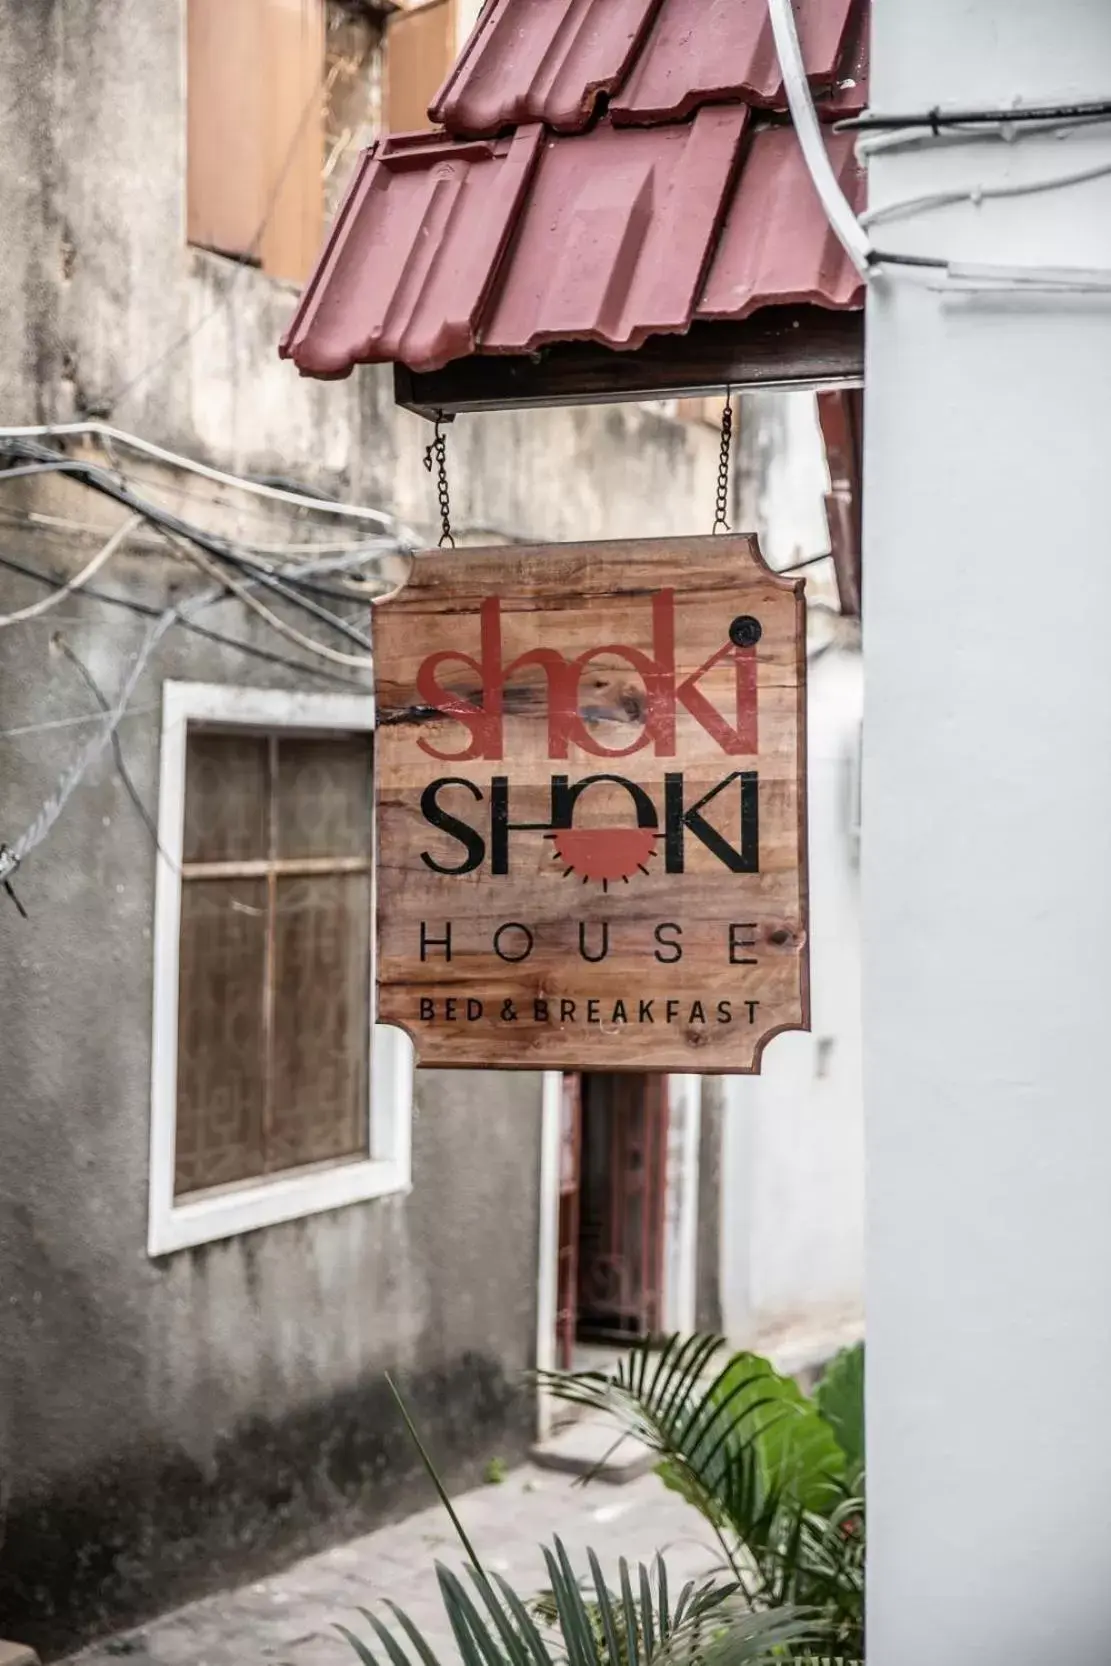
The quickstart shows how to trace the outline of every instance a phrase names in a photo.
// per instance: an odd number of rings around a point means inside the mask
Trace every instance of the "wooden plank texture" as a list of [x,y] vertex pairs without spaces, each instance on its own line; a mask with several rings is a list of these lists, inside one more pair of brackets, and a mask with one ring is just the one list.
[[747,537],[438,552],[417,558],[409,585],[374,614],[377,708],[378,1013],[412,1035],[421,1064],[456,1067],[753,1072],[771,1035],[809,1024],[805,816],[805,633],[803,585],[771,574]]

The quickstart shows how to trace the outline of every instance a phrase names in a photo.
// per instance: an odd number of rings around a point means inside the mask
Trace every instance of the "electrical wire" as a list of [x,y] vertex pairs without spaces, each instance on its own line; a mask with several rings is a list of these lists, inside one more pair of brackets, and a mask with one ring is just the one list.
[[817,565],[834,560],[831,550],[800,560],[785,568],[777,569],[779,576],[790,576]]
[[[147,521],[180,553],[216,581],[213,589],[161,611],[128,601],[121,604],[154,616],[113,705],[97,686],[96,696],[103,709],[103,722],[59,780],[54,791],[13,847],[0,846],[0,885],[15,900],[10,880],[23,861],[48,837],[89,768],[111,743],[122,776],[145,820],[149,817],[128,775],[116,734],[154,650],[173,625],[190,623],[193,614],[232,593],[276,631],[314,657],[351,670],[371,671],[372,656],[344,654],[306,635],[273,612],[252,593],[260,584],[369,649],[369,640],[346,620],[320,606],[303,593],[323,565],[340,572],[368,559],[362,549],[286,566],[280,579],[267,562],[263,562],[232,541],[214,535],[135,495],[117,468],[116,477],[97,465],[70,458],[43,444],[32,433],[0,430],[0,454],[14,460],[0,480],[49,473],[71,474],[86,486],[131,509],[133,517],[68,585],[52,585],[51,597],[24,612],[36,618],[77,589],[93,595],[84,585],[138,521]],[[68,426],[82,432],[97,431],[109,454],[116,439],[164,462],[180,463],[233,488],[244,484],[235,477],[195,464],[101,424]],[[252,482],[249,489],[298,509],[320,510],[323,500]],[[377,511],[357,509],[353,518],[372,519],[379,525],[397,526],[393,519]],[[398,537],[393,550],[410,555],[410,571],[417,540]],[[20,571],[20,565],[0,556],[1,564]],[[356,591],[342,591],[342,600],[355,599]],[[332,513],[348,513],[347,506],[333,505]],[[260,655],[289,664],[284,656]],[[246,569],[246,579],[228,568]],[[23,569],[41,582],[43,576]],[[247,646],[230,639],[232,647]]]
[[[127,476],[147,490],[196,501],[209,509],[228,509],[240,520],[248,520],[273,530],[275,523],[275,509],[285,510],[285,505],[268,506],[254,494],[250,496],[212,484],[176,476],[167,481],[165,466],[138,454],[127,462]],[[351,528],[351,537],[334,543],[331,538],[345,529],[329,525],[325,530],[331,537],[315,539],[309,544],[287,543],[273,544],[254,541],[245,546],[262,554],[281,555],[319,550],[344,553],[381,547],[395,550],[401,543],[408,547],[408,536],[402,528],[396,533],[357,526]],[[340,499],[326,493],[317,494],[305,483],[299,489],[288,483],[282,488],[308,501],[296,512],[310,518],[322,503],[341,503]],[[252,477],[242,476],[243,483],[270,484],[274,482],[253,482]],[[114,466],[117,473],[124,473],[117,461]]]
[[[117,770],[127,793],[153,840],[158,855],[177,873],[177,867],[160,842],[157,825],[138,790],[126,764],[118,731],[118,720],[112,729],[110,739]],[[111,714],[111,705],[88,667],[61,633],[56,633],[52,640],[54,644],[74,666],[104,714]]]
[[768,11],[788,105],[806,165],[831,227],[858,272],[863,276],[867,274],[873,257],[869,241],[839,183],[831,165],[807,78],[791,0],[767,0]]
[[107,714],[99,731],[86,745],[59,781],[54,793],[44,802],[34,820],[12,847],[0,847],[0,884],[6,884],[27,856],[39,846],[52,830],[88,769],[109,744],[119,722],[123,716],[153,651],[174,622],[179,609],[173,608],[166,611],[149,629],[133,660],[116,703]]
[[[1062,293],[1085,294],[1111,292],[1111,272],[1078,268],[1038,266],[981,266],[932,255],[914,255],[875,248],[844,194],[832,170],[806,74],[790,0],[766,0],[788,105],[807,167],[829,223],[853,263],[865,278],[872,279],[883,266],[940,271],[950,285],[982,293]],[[1065,104],[1004,111],[927,112],[926,117],[861,116],[836,125],[845,129],[917,127],[940,131],[946,125],[1013,121],[1017,119],[1062,121],[1111,115],[1111,102],[1099,101],[1085,104]]]
[[[19,866],[50,834],[85,774],[109,744],[128,707],[144,671],[157,645],[172,626],[221,598],[229,585],[242,593],[245,600],[285,634],[301,635],[266,609],[250,593],[250,586],[233,579],[201,550],[186,543],[181,546],[195,564],[209,567],[218,580],[214,588],[161,612],[150,627],[132,662],[117,700],[105,716],[101,729],[94,735],[60,779],[54,793],[44,802],[34,820],[13,846],[0,846],[0,884],[6,887]],[[357,663],[352,656],[341,656],[319,644],[311,643],[311,651],[349,663]],[[312,639],[300,638],[303,643],[310,644]]]
[[[855,148],[857,156],[867,161],[874,155],[905,149],[916,149],[928,145],[934,149],[943,149],[971,143],[988,143],[999,140],[1011,146],[1027,138],[1049,136],[1064,139],[1093,127],[1109,124],[1111,116],[1096,116],[1072,121],[1016,125],[1010,122],[970,127],[943,127],[936,135],[932,130],[900,129],[870,133],[858,138]],[[835,132],[841,124],[834,124]]]
[[243,583],[223,569],[200,549],[163,528],[163,536],[188,559],[209,575],[217,579],[222,588],[230,590],[254,612],[266,621],[271,627],[306,651],[318,655],[331,663],[366,670],[374,668],[371,656],[354,656],[334,650],[304,635],[260,602]]
[[1069,123],[1111,118],[1111,99],[1040,105],[1014,106],[1010,108],[942,110],[939,106],[921,113],[885,114],[870,111],[835,122],[835,131],[896,131],[910,129],[926,129],[932,133],[957,126],[998,125],[1035,122]]
[[0,427],[0,440],[33,440],[96,437],[108,443],[136,451],[155,460],[233,489],[242,490],[272,502],[312,512],[317,512],[370,523],[397,534],[399,543],[408,550],[421,547],[417,536],[387,512],[259,482],[247,477],[233,475],[174,452],[99,420],[90,420],[77,423]]
[[[361,537],[339,540],[323,537],[305,541],[267,542],[253,537],[237,537],[237,547],[259,557],[286,560],[302,555],[321,554],[361,557],[365,560],[379,553],[396,553],[403,541],[397,537],[381,533],[364,533]],[[248,520],[274,529],[274,514],[263,508],[234,502],[230,495],[218,490],[209,491],[185,484],[179,479],[169,483],[155,473],[144,472],[145,464],[138,458],[125,472],[117,467],[114,471],[117,477],[150,494],[167,497],[174,500],[185,499],[202,504],[206,510],[227,509],[237,521]],[[71,522],[76,527],[83,528],[87,523]]]
[[[363,686],[352,677],[285,655],[183,618],[177,622],[181,629],[221,646],[230,648],[262,662],[308,674],[348,688]],[[164,610],[129,597],[118,596],[88,585],[82,591],[83,598],[130,612],[140,617],[159,618]],[[54,588],[57,580],[9,557],[0,556],[0,567],[13,571],[35,582]]]
[[966,188],[954,188],[921,195],[870,209],[859,216],[860,224],[867,228],[878,223],[967,201],[977,206],[984,200],[1016,198],[1074,186],[1111,176],[1111,162],[1070,173],[1036,180],[995,186],[979,185]]
[[70,595],[77,591],[103,567],[120,546],[142,521],[142,516],[134,515],[116,529],[83,569],[50,595],[24,608],[7,615],[0,615],[0,628],[35,619],[44,615]]
[[317,586],[308,581],[291,578],[284,580],[277,577],[271,569],[262,564],[241,556],[228,557],[236,566],[254,575],[258,581],[347,637],[369,653],[371,646],[369,638],[346,620],[315,602],[312,597],[318,594],[347,601],[353,600],[350,593]]
[[[96,712],[22,725],[0,730],[0,741],[27,737],[70,728],[86,726],[101,721]],[[126,719],[150,715],[160,711],[158,705],[157,706],[133,707],[124,715]]]
[[[85,485],[137,511],[156,526],[176,532],[221,559],[241,566],[250,564],[240,543],[216,535],[136,495],[119,472],[112,473],[95,463],[69,458],[31,439],[9,438],[6,442],[0,432],[0,454],[34,457],[30,472],[55,472],[72,474]],[[338,593],[304,579],[303,572],[324,570],[314,562],[309,569],[286,568],[280,580],[270,565],[255,563],[252,570],[268,586],[279,591],[286,582],[310,592],[317,591],[338,600],[381,601],[405,586],[414,549],[400,539],[388,544],[390,553],[409,555],[410,565],[403,580],[392,591],[371,595],[365,582]],[[377,539],[365,558],[360,550],[328,559],[327,569],[337,573],[361,563],[384,547]],[[350,636],[354,628],[333,614],[322,614],[299,596],[286,595],[288,599],[318,617],[322,617],[342,634]],[[26,469],[18,465],[0,472],[0,482],[17,476]],[[370,647],[365,639],[356,638],[361,646]]]
[[[96,464],[69,459],[34,441],[11,439],[6,442],[9,455],[33,456],[35,468],[73,474],[87,486],[139,514],[163,532],[172,532],[212,556],[241,567],[246,563],[234,544],[140,498],[127,486]],[[322,615],[320,609],[306,597],[292,593],[282,580],[256,566],[250,570],[257,581],[281,593],[290,601],[315,617],[323,617],[341,634],[350,635],[355,627],[329,613]],[[0,472],[0,483],[20,472],[19,466]],[[292,581],[304,576],[305,568],[291,570],[286,577]],[[364,637],[359,644],[370,648]],[[0,453],[6,444],[0,439]]]

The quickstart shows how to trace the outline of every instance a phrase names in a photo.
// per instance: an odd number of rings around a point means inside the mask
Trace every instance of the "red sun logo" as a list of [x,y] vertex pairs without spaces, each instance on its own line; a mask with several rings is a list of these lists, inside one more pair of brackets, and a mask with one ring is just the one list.
[[564,877],[576,874],[584,884],[598,880],[606,891],[611,883],[620,880],[627,884],[635,872],[648,873],[647,863],[653,854],[658,834],[652,828],[633,827],[629,828],[564,828],[547,834],[555,843],[554,860],[564,863]]

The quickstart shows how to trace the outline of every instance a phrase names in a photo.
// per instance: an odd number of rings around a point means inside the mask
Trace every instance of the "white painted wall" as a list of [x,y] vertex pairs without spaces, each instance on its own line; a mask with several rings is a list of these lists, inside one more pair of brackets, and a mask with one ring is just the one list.
[[733,1077],[727,1082],[723,1164],[723,1315],[727,1334],[739,1345],[767,1347],[804,1363],[829,1351],[859,1329],[863,1279],[863,1152],[859,969],[860,935],[854,799],[862,698],[862,669],[859,648],[851,642],[830,646],[811,664],[809,680],[809,751],[812,1032],[782,1034],[767,1048],[760,1077]]
[[[807,393],[782,391],[745,393],[739,401],[736,523],[743,530],[758,530],[765,559],[779,571],[830,548],[824,502],[829,480],[815,398]],[[831,562],[808,570],[808,598],[832,602],[837,598]]]
[[[837,598],[831,563],[807,569],[807,592],[812,611],[809,687],[809,776],[812,1032],[782,1034],[765,1051],[761,1076],[728,1079],[723,1133],[722,1298],[724,1328],[735,1344],[769,1348],[789,1366],[825,1355],[860,1330],[863,1276],[863,1179],[859,965],[859,896],[855,802],[862,696],[862,674],[858,629],[825,611]],[[741,404],[738,522],[758,530],[766,557],[779,570],[829,549],[823,499],[829,481],[814,400],[810,395],[775,393],[746,397]]]
[[[904,274],[871,285],[868,315],[864,570],[868,645],[864,801],[865,1075],[868,1167],[869,1666],[1028,1666],[1047,1661],[1103,1666],[1111,1656],[1111,1434],[1111,1114],[1107,1086],[1111,890],[1106,875],[1111,808],[1111,563],[1107,551],[1108,389],[1111,384],[1111,295],[947,296]],[[875,0],[872,98],[878,110],[1106,97],[1111,89],[1111,5],[1094,0]],[[957,206],[884,226],[884,247],[982,262],[1111,268],[1111,177],[1062,191]],[[872,205],[955,184],[1028,181],[1111,164],[1111,128],[891,153],[871,168]]]

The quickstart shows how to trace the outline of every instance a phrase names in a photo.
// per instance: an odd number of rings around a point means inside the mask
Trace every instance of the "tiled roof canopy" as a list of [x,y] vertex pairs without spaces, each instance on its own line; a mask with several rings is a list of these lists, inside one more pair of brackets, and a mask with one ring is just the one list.
[[[633,350],[655,336],[683,334],[704,320],[740,321],[769,306],[860,310],[863,285],[828,225],[788,119],[765,0],[489,0],[475,31],[429,114],[445,131],[391,136],[365,153],[281,350],[307,376],[344,376],[358,363],[391,362],[427,373],[470,355],[529,355],[551,343],[592,342],[609,349]],[[850,136],[832,133],[831,122],[866,107],[867,0],[794,0],[802,50],[833,165],[851,202],[863,207],[863,187]]]

